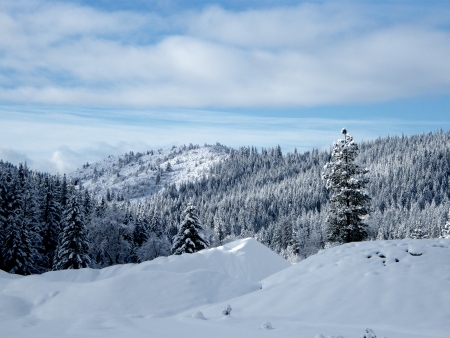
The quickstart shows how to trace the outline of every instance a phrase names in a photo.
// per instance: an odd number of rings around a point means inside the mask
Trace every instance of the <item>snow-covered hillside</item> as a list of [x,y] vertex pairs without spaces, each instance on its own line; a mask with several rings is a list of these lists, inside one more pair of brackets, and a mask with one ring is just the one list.
[[146,197],[161,191],[165,187],[172,184],[178,185],[182,182],[193,180],[208,174],[211,166],[227,157],[229,149],[221,145],[199,147],[195,146],[183,146],[165,150],[149,151],[145,153],[131,153],[116,157],[112,156],[92,164],[87,164],[68,176],[73,180],[97,195],[106,196],[108,191],[113,199],[133,199]]
[[[139,264],[118,265],[100,270],[88,269],[50,272],[40,275],[21,277],[0,272],[0,337],[231,337],[299,337],[312,338],[335,337],[356,338],[362,336],[366,328],[372,328],[378,337],[401,338],[429,338],[450,337],[450,239],[383,241],[352,243],[322,251],[295,265],[291,265],[253,239],[244,239],[216,248],[189,255],[173,256]],[[231,315],[225,316],[221,313],[230,304],[232,309]]]

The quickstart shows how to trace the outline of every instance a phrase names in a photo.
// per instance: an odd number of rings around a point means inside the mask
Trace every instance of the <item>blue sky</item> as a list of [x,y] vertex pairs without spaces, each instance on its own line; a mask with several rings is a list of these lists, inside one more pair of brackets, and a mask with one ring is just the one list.
[[410,134],[450,129],[450,3],[445,1],[261,1],[101,0],[94,1],[8,0],[0,3],[0,121],[3,128],[0,134],[0,158],[16,163],[25,160],[32,169],[66,172],[109,155],[193,143],[201,144],[218,142],[235,147],[246,145],[268,147],[280,144],[285,151],[328,148],[340,135],[339,131],[345,126],[357,141],[388,135]]

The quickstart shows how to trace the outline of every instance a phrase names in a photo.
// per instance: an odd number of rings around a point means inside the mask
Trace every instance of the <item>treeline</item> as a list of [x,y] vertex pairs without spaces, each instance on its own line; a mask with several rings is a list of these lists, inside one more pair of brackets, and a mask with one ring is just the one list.
[[[252,236],[283,256],[292,260],[304,258],[327,246],[326,221],[330,197],[322,177],[324,165],[330,160],[330,152],[315,150],[303,153],[295,151],[284,155],[279,147],[259,150],[251,146],[230,151],[230,157],[211,168],[209,174],[196,180],[181,184],[178,188],[174,185],[169,186],[161,193],[140,203],[119,202],[91,195],[81,187],[61,177],[32,171],[22,165],[18,167],[0,161],[0,268],[8,272],[22,274],[40,273],[61,267],[62,253],[61,247],[68,233],[70,215],[76,209],[86,234],[85,244],[90,267],[100,268],[116,264],[141,262],[170,254],[173,236],[177,234],[183,211],[190,202],[196,205],[209,242],[214,246],[239,238]],[[365,221],[369,226],[369,239],[399,239],[419,233],[426,237],[438,237],[444,228],[450,204],[449,178],[450,174],[450,132],[439,131],[425,135],[390,137],[360,143],[360,153],[356,161],[369,169],[368,191],[371,198],[371,212]]]
[[66,180],[66,176],[61,177],[32,171],[24,165],[14,166],[8,163],[0,162],[0,269],[12,273],[26,275],[61,269],[83,267],[89,266],[99,268],[122,263],[139,262],[170,254],[171,243],[164,226],[160,221],[157,214],[149,215],[138,206],[118,205],[114,202],[108,203],[103,199],[96,200],[86,191]]

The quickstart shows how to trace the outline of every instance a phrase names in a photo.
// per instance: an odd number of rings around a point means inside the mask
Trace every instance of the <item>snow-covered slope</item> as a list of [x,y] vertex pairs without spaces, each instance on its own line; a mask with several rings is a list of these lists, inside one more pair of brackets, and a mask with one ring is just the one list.
[[[289,268],[273,275],[264,280],[262,290],[242,297],[233,301],[237,316],[249,317],[256,314],[265,318],[287,318],[314,326],[331,325],[345,331],[351,332],[347,327],[355,326],[370,327],[379,332],[388,331],[390,337],[450,337],[450,239],[441,239],[419,240],[406,239],[395,241],[379,241],[352,243],[324,250]],[[204,311],[205,316],[213,315],[225,304],[220,304]],[[290,331],[280,327],[279,336],[290,336]],[[350,336],[357,337],[356,332]]]
[[[253,239],[245,239],[199,253],[158,259],[137,265],[129,264],[97,270],[90,269],[51,272],[38,276],[19,277],[0,272],[0,337],[231,337],[305,337],[314,338],[333,337],[358,338],[368,326],[377,333],[377,337],[402,338],[449,338],[450,327],[450,239],[383,241],[353,243],[329,249],[292,266]],[[229,304],[233,310],[230,316],[224,316],[221,311]],[[264,330],[262,324],[270,321],[273,330]]]
[[[69,175],[70,179],[82,184],[86,188],[97,195],[106,196],[108,189],[113,198],[120,196],[127,200],[146,197],[158,192],[168,185],[174,184],[178,185],[182,182],[193,180],[208,174],[212,165],[222,160],[228,156],[229,149],[221,145],[199,147],[191,146],[174,147],[165,150],[151,151],[144,153],[131,153],[116,157],[112,156],[92,164],[87,164]],[[171,169],[167,170],[169,164]],[[158,183],[158,175],[160,180]]]

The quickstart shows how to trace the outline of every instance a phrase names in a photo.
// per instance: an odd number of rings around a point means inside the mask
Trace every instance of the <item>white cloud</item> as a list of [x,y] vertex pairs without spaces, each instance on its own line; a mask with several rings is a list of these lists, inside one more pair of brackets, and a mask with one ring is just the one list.
[[[0,9],[0,100],[12,102],[33,102],[67,104],[113,105],[155,107],[257,107],[316,106],[343,103],[373,102],[432,93],[448,93],[450,89],[450,33],[440,28],[447,22],[437,8],[422,15],[396,17],[389,13],[382,17],[374,12],[387,8],[343,3],[307,4],[292,7],[234,12],[215,7],[164,17],[152,13],[110,12],[72,4],[28,0],[4,3]],[[410,9],[405,5],[394,8],[398,12]]]
[[215,111],[177,110],[151,110],[65,109],[58,107],[37,109],[32,107],[24,106],[20,109],[16,107],[0,110],[0,116],[2,120],[2,133],[0,133],[0,158],[15,164],[26,161],[30,168],[43,171],[66,173],[73,171],[87,162],[91,163],[102,159],[110,155],[119,155],[131,151],[137,152],[191,143],[199,145],[220,143],[234,147],[246,146],[271,147],[281,144],[283,151],[292,151],[295,147],[300,151],[315,149],[328,149],[337,138],[341,137],[340,130],[345,126],[358,142],[373,139],[379,136],[417,133],[418,125],[428,131],[450,126],[449,122],[407,121],[393,118],[389,119],[365,118],[358,119],[338,118],[272,117],[250,116]]

